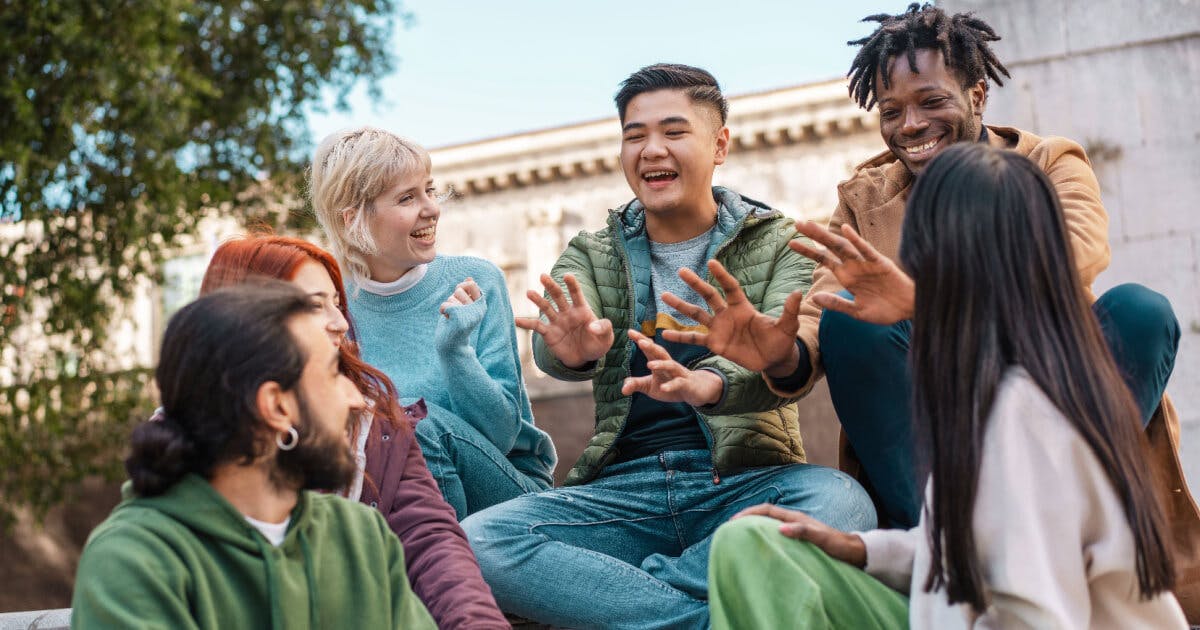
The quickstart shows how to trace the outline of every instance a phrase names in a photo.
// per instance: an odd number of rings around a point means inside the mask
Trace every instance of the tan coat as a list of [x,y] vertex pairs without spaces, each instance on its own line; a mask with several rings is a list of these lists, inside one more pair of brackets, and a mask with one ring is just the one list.
[[[1011,150],[1030,158],[1046,173],[1059,195],[1080,277],[1090,296],[1093,281],[1108,265],[1112,256],[1107,235],[1108,219],[1101,200],[1099,185],[1083,147],[1063,137],[1042,137],[1010,127],[987,126],[990,145]],[[1176,594],[1191,623],[1200,623],[1200,512],[1188,489],[1178,457],[1179,417],[1166,395],[1147,428],[1154,468],[1164,494],[1173,532],[1179,575]],[[897,260],[906,201],[914,179],[910,171],[888,150],[857,166],[854,176],[838,185],[839,203],[830,220],[831,230],[847,223],[884,255]],[[814,271],[812,288],[802,303],[798,336],[806,344],[814,370],[810,381],[798,392],[776,392],[782,395],[805,394],[822,374],[817,330],[822,309],[809,298],[817,292],[838,292],[844,288],[827,268],[820,266]],[[853,474],[860,473],[843,433],[841,468]]]

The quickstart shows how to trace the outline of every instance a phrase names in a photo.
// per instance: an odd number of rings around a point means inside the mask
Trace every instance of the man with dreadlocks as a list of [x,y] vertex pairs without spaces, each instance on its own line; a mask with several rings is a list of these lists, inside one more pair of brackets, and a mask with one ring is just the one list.
[[[827,230],[810,222],[797,222],[797,229],[829,249],[815,249],[796,239],[792,247],[822,264],[814,273],[813,288],[800,305],[796,329],[799,359],[786,341],[784,330],[743,302],[714,303],[708,334],[670,332],[664,336],[671,341],[701,344],[737,363],[770,374],[793,373],[787,378],[766,380],[781,395],[796,396],[807,392],[824,369],[837,415],[880,507],[880,520],[905,529],[916,524],[920,505],[909,406],[912,387],[908,358],[911,321],[882,325],[872,311],[887,303],[912,304],[912,285],[879,287],[870,283],[880,276],[860,260],[838,258],[847,241],[838,234],[847,226],[887,259],[896,260],[906,200],[917,175],[936,155],[958,142],[979,142],[1018,153],[1033,160],[1051,180],[1062,204],[1077,272],[1087,290],[1110,262],[1106,215],[1097,181],[1082,147],[1064,137],[1040,137],[1020,129],[982,124],[990,80],[1000,86],[1009,73],[988,45],[1000,38],[986,22],[969,14],[948,15],[936,6],[913,4],[901,15],[876,14],[863,19],[880,25],[872,35],[849,44],[861,46],[848,74],[850,95],[866,110],[878,106],[881,134],[888,150],[859,165],[850,179],[838,185],[839,201]],[[1144,422],[1165,420],[1175,431],[1174,410],[1162,396],[1175,359],[1181,330],[1168,301],[1162,296],[1139,285],[1127,284],[1112,288],[1093,303],[1115,357],[1138,404]]]

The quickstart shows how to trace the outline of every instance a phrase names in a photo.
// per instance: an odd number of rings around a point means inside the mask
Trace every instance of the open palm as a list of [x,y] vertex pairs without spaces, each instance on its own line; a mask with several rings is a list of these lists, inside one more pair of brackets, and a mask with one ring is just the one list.
[[793,250],[812,259],[831,271],[841,286],[854,295],[854,301],[828,292],[812,295],[812,300],[822,308],[839,311],[865,322],[889,325],[912,317],[915,288],[912,279],[890,259],[880,253],[848,225],[841,226],[842,236],[813,222],[797,222],[796,229],[824,247],[820,249],[797,239],[788,244]]
[[711,312],[697,305],[691,304],[668,292],[662,295],[663,301],[708,329],[708,333],[677,331],[663,331],[663,337],[670,341],[704,346],[713,352],[751,371],[766,372],[772,376],[788,374],[795,369],[798,356],[796,341],[799,307],[803,294],[799,289],[788,296],[779,318],[760,313],[748,299],[737,280],[716,260],[709,260],[708,268],[724,292],[724,296],[689,269],[680,269],[679,276],[705,300]]
[[567,368],[578,368],[599,359],[611,348],[614,338],[611,321],[597,318],[586,301],[577,280],[570,274],[565,275],[564,280],[572,299],[568,301],[560,286],[548,275],[542,274],[541,281],[551,299],[546,299],[532,290],[527,292],[527,297],[537,305],[546,321],[536,318],[516,318],[516,326],[539,333],[548,348]]

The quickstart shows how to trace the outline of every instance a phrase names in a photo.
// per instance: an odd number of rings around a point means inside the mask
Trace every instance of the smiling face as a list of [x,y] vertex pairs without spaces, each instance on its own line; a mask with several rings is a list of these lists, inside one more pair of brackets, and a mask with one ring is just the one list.
[[322,316],[325,322],[325,329],[330,339],[336,346],[340,346],[349,327],[347,320],[341,309],[341,297],[335,286],[333,281],[328,272],[321,264],[311,260],[302,264],[297,270],[291,281],[320,303]]
[[398,178],[395,184],[372,201],[373,211],[368,218],[369,228],[376,245],[376,254],[366,257],[371,279],[380,282],[393,282],[415,266],[432,261],[436,254],[436,225],[441,213],[432,179],[428,172],[421,170]]
[[728,152],[729,130],[718,122],[718,113],[703,105],[696,105],[683,90],[665,89],[639,94],[628,103],[625,112],[621,150],[621,163],[628,184],[649,213],[690,212],[710,212],[714,203],[711,188],[715,166],[723,163]]
[[912,71],[905,56],[898,55],[888,60],[891,86],[885,88],[879,74],[875,77],[882,137],[890,150],[916,175],[939,153],[956,142],[978,140],[982,127],[982,115],[986,101],[986,82],[982,80],[964,89],[946,64],[940,49],[920,49],[916,51],[916,74]]

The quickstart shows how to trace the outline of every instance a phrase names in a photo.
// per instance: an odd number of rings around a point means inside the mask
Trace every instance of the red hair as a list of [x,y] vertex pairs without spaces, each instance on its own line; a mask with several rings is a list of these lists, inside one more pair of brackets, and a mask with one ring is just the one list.
[[[332,255],[314,244],[301,239],[265,233],[259,233],[235,238],[222,243],[214,253],[202,281],[200,291],[202,295],[222,287],[238,284],[256,276],[292,281],[302,264],[315,261],[326,269],[338,294],[339,299],[338,308],[350,326],[348,338],[342,341],[339,350],[341,369],[365,397],[374,403],[374,415],[401,431],[409,425],[399,421],[403,416],[397,391],[390,379],[381,371],[363,361],[354,338],[354,328],[347,305],[348,301],[340,269]],[[356,436],[358,428],[356,424],[351,430]]]

